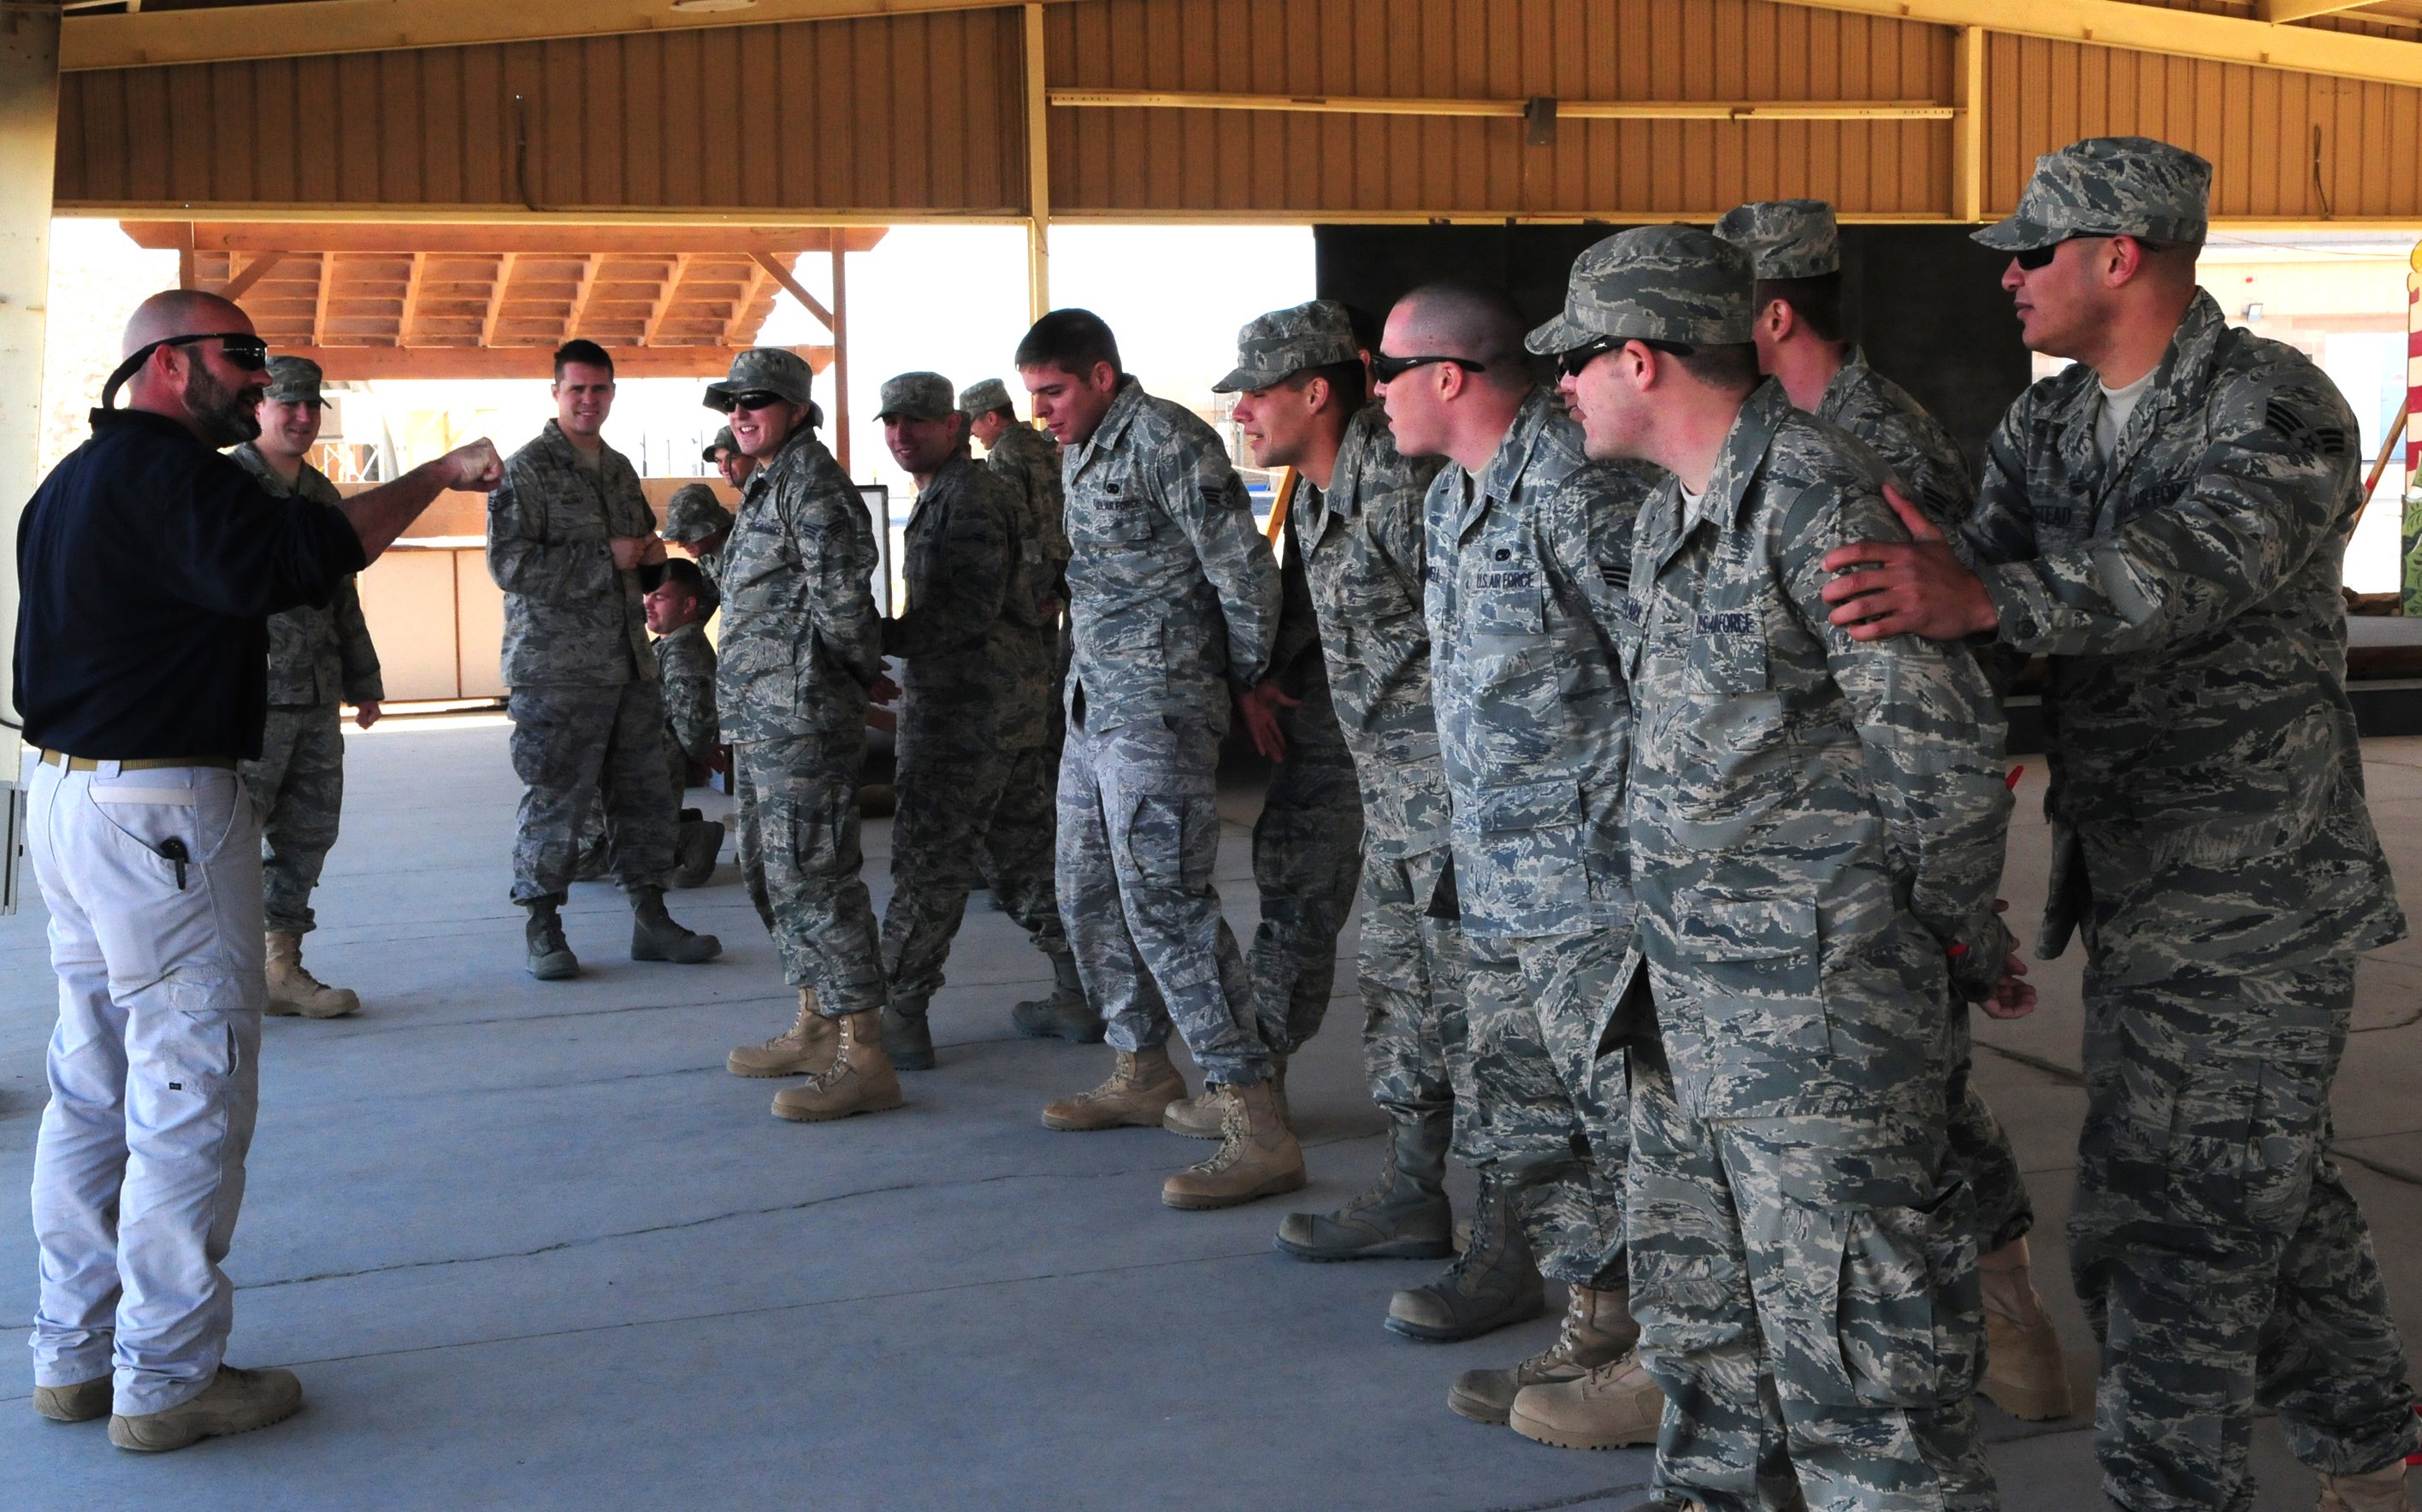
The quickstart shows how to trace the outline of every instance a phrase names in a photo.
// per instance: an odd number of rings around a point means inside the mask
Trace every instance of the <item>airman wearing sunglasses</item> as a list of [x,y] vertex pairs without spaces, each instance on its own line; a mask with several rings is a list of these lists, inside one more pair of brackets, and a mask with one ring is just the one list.
[[[1843,328],[1840,241],[1832,206],[1822,200],[1797,199],[1742,204],[1718,222],[1715,233],[1752,254],[1755,339],[1760,370],[1777,381],[1795,405],[1840,427],[1876,450],[1906,495],[1945,528],[1966,520],[1975,490],[1958,445],[1912,397],[1872,369]],[[1972,1083],[1968,1012],[1964,1002],[1953,1005],[1949,1098],[1952,1149],[1974,1192],[1989,1334],[1985,1394],[2005,1410],[2026,1421],[2063,1418],[2072,1410],[2070,1387],[2056,1333],[2033,1282],[2026,1236],[2035,1224],[2033,1208],[2011,1141]]]
[[2106,1488],[2130,1507],[2244,1505],[2253,1499],[2247,1451],[2257,1400],[2277,1408],[2298,1458],[2323,1476],[2326,1505],[2402,1507],[2403,1460],[2422,1438],[2365,1219],[2327,1157],[2330,1086],[2349,1032],[2356,955],[2408,933],[2364,795],[2355,722],[2346,696],[2341,562],[2362,499],[2354,418],[2330,380],[2296,350],[2234,327],[2194,279],[2212,170],[2202,158],[2158,140],[2091,138],[2042,156],[2014,214],[1975,236],[2013,258],[2004,276],[2029,347],[2076,363],[2024,393],[1991,437],[1976,512],[1947,539],[1905,509],[1915,543],[1847,545],[1828,558],[1835,619],[1855,637],[1980,638],[2051,660],[2045,698],[2055,848],[2041,953],[2084,940],[2086,1113],[2069,1235],[2073,1278],[2105,1347],[2095,1418]]
[[726,380],[707,386],[705,403],[728,416],[739,449],[755,462],[723,556],[717,705],[723,734],[731,744],[743,877],[799,1000],[794,1026],[766,1043],[733,1049],[727,1069],[744,1078],[806,1074],[810,1079],[775,1095],[775,1116],[815,1123],[902,1106],[897,1075],[886,1053],[879,1018],[887,998],[877,921],[862,878],[858,801],[870,693],[888,685],[871,580],[880,559],[866,501],[815,433],[821,414],[810,397],[811,372],[804,359],[785,349],[757,347],[735,355]]
[[[1593,1078],[1600,1013],[1628,939],[1632,890],[1619,826],[1633,713],[1615,642],[1637,512],[1652,486],[1647,469],[1592,463],[1560,397],[1535,385],[1522,346],[1525,320],[1500,290],[1445,283],[1411,291],[1391,310],[1373,369],[1399,451],[1448,458],[1427,493],[1427,617],[1439,736],[1451,799],[1452,885],[1435,906],[1459,908],[1467,955],[1466,1028],[1477,1116],[1463,1142],[1485,1175],[1472,1248],[1422,1302],[1419,1293],[1399,1294],[1395,1326],[1464,1318],[1475,1327],[1539,1307],[1538,1271],[1568,1284],[1567,1325],[1546,1350],[1503,1369],[1466,1372],[1450,1392],[1450,1407],[1475,1421],[1503,1424],[1523,1387],[1573,1378],[1627,1354],[1638,1331],[1629,1312],[1622,1191],[1626,1140],[1621,1087]],[[1504,1207],[1528,1243],[1481,1243]],[[1638,1392],[1652,1420],[1657,1388],[1642,1380]]]

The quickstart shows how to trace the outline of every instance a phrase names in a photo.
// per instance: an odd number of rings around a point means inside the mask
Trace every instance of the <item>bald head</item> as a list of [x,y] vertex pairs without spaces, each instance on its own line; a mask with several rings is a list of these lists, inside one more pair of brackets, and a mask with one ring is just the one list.
[[1504,291],[1478,283],[1452,279],[1422,286],[1404,295],[1392,312],[1390,323],[1408,343],[1397,355],[1441,354],[1466,358],[1485,366],[1478,381],[1500,389],[1526,389],[1532,382],[1523,342],[1528,324]]
[[175,337],[234,332],[250,333],[255,329],[248,316],[234,303],[216,294],[189,290],[165,290],[147,298],[134,310],[121,339],[121,358],[130,357],[142,347]]

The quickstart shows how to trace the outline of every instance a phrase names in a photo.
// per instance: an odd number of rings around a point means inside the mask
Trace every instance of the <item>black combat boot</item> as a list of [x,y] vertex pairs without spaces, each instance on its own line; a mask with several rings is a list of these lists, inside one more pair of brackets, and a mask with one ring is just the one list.
[[1277,1248],[1300,1259],[1324,1262],[1373,1258],[1435,1258],[1453,1253],[1451,1208],[1441,1185],[1451,1133],[1452,1110],[1389,1108],[1390,1125],[1382,1172],[1374,1187],[1331,1214],[1291,1213],[1279,1225]]
[[1543,1281],[1512,1207],[1513,1192],[1507,1183],[1484,1171],[1475,1205],[1470,1244],[1440,1278],[1426,1286],[1400,1291],[1392,1297],[1385,1327],[1402,1335],[1429,1342],[1451,1342],[1477,1337],[1500,1328],[1537,1316],[1545,1311]]
[[884,1047],[893,1067],[900,1070],[927,1070],[935,1067],[936,1060],[927,1016],[928,1000],[920,997],[897,997],[882,1010],[881,1024]]
[[1053,956],[1055,989],[1049,997],[1016,1003],[1012,1010],[1013,1024],[1021,1033],[1033,1037],[1057,1037],[1079,1044],[1098,1043],[1103,1039],[1107,1026],[1087,1001],[1072,956],[1063,954]]
[[543,981],[569,980],[578,975],[578,964],[565,938],[555,898],[543,898],[527,902],[526,939],[527,950],[527,970],[535,979]]
[[660,887],[639,887],[627,890],[633,912],[632,958],[636,961],[658,961],[696,965],[712,959],[720,953],[721,946],[717,937],[694,933],[673,921],[665,908]]

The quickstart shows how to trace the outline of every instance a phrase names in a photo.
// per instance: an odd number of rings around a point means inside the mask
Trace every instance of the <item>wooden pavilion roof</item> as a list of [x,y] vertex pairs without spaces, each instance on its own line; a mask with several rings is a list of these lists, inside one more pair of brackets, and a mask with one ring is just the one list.
[[[629,376],[716,376],[727,370],[732,353],[755,344],[778,290],[787,288],[830,328],[833,315],[795,282],[790,269],[803,253],[867,250],[882,239],[882,228],[543,227],[426,224],[122,222],[123,229],[141,246],[180,252],[182,285],[227,295],[243,307],[275,351],[316,360],[330,380],[543,376],[551,351],[574,336],[594,340],[613,354],[618,370]],[[818,371],[833,360],[830,344],[800,349]]]

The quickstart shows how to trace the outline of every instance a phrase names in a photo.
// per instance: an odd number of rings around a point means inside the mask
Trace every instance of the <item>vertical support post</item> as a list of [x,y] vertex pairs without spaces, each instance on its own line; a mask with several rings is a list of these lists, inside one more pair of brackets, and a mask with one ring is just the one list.
[[[59,12],[11,6],[0,13],[0,541],[15,542],[18,515],[37,487],[49,280],[49,228],[53,211],[59,90]],[[16,724],[12,670],[19,592],[13,550],[0,559],[0,788],[15,784],[22,742]],[[0,859],[8,877],[17,874],[14,853]]]
[[1984,221],[1984,151],[1987,29],[1975,25],[1955,28],[1955,114],[1953,127],[1953,219],[1971,224]]
[[1050,204],[1047,120],[1047,91],[1044,54],[1044,5],[1030,2],[1024,6],[1028,166],[1030,213],[1027,223],[1030,320],[1037,320],[1051,308],[1048,242]]
[[2400,544],[2400,613],[2409,617],[2422,617],[2422,244],[2417,244],[2409,260],[2408,406],[2409,421],[2405,433]]
[[832,298],[830,325],[834,351],[833,374],[835,445],[833,449],[839,464],[845,476],[851,472],[850,416],[849,403],[849,369],[845,277],[845,236],[836,232],[831,250]]

